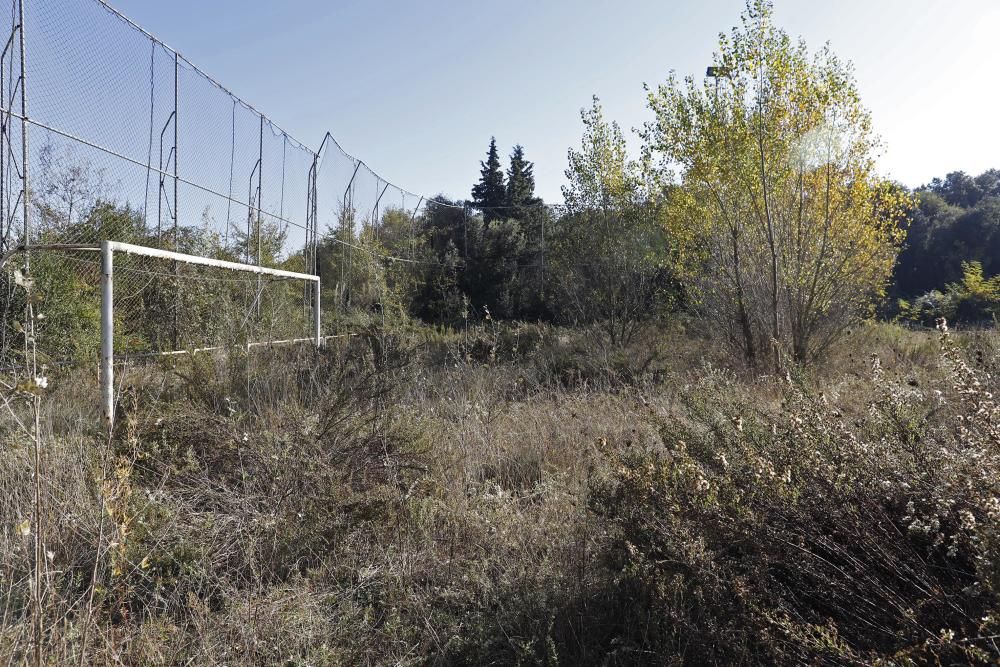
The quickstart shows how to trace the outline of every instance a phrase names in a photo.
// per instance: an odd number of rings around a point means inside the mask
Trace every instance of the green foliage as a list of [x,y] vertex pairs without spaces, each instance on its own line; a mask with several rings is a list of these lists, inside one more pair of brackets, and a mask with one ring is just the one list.
[[994,322],[1000,310],[1000,275],[987,279],[984,276],[982,267],[978,262],[962,263],[963,277],[961,282],[949,284],[946,288],[947,309],[944,316],[950,315],[952,320],[965,322],[989,320]]
[[[257,265],[259,259],[260,266],[279,267],[287,238],[287,231],[278,221],[265,218],[258,219],[249,231],[233,226],[229,247],[223,250],[233,260]],[[213,256],[220,253],[221,240],[215,237],[207,248],[202,240],[212,236],[207,220],[202,234],[191,234],[190,230],[178,240],[178,251],[187,253]]]
[[581,117],[584,127],[581,150],[570,149],[568,153],[569,165],[565,173],[569,182],[562,189],[567,209],[574,212],[590,210],[609,212],[628,209],[643,199],[645,193],[639,171],[639,165],[630,159],[622,132],[617,122],[607,123],[598,98],[594,95],[590,109],[581,109]]
[[[885,294],[899,244],[904,234],[908,196],[902,189],[882,180],[874,170],[878,144],[849,67],[826,47],[813,54],[774,23],[772,4],[765,0],[751,0],[739,26],[720,38],[716,59],[720,76],[714,81],[674,76],[647,96],[655,118],[643,131],[647,161],[665,185],[674,185],[666,223],[676,246],[675,259],[700,311],[751,365],[780,366],[783,353],[800,363],[814,360],[850,325],[871,315],[874,304]],[[664,166],[679,166],[682,171],[679,184]]]
[[569,151],[568,185],[562,189],[569,210],[552,233],[551,278],[554,284],[555,309],[562,319],[577,324],[598,324],[615,346],[628,344],[644,325],[662,315],[676,294],[670,278],[667,237],[658,219],[660,206],[642,181],[638,164],[628,158],[624,137],[617,123],[606,121],[596,96],[590,109],[581,110],[584,132],[581,149]]
[[[414,248],[411,262],[396,273],[406,273],[409,287],[405,296],[410,314],[430,322],[456,324],[465,322],[467,318],[480,319],[487,317],[509,319],[523,318],[545,314],[544,292],[538,278],[543,255],[539,244],[541,229],[549,218],[549,213],[542,209],[523,210],[522,220],[500,216],[488,220],[486,215],[470,214],[469,209],[442,196],[428,202],[421,214],[413,218]],[[411,259],[411,255],[402,254],[403,258]]]
[[970,324],[995,323],[1000,312],[1000,276],[985,277],[982,265],[978,262],[962,262],[962,281],[948,284],[943,292],[932,291],[912,301],[899,300],[899,318],[929,326],[940,318],[945,318],[948,322]]
[[[245,343],[248,332],[244,325],[251,295],[247,293],[248,282],[218,279],[218,275],[205,275],[187,265],[173,267],[167,262],[121,254],[115,256],[115,349],[118,354],[168,350],[209,345]],[[43,362],[89,363],[97,357],[100,344],[100,265],[97,253],[86,251],[40,251],[32,255],[31,274],[35,284],[36,342]],[[72,221],[57,216],[51,208],[35,242],[44,244],[91,243],[112,240],[150,246],[166,244],[186,253],[237,261],[244,259],[247,237],[239,234],[228,248],[210,226],[179,228],[176,238],[160,239],[144,225],[141,211],[100,200],[85,210],[76,202]],[[264,281],[253,325],[261,331],[287,330],[293,326],[304,332],[306,314],[292,304],[301,303],[302,285],[279,281]],[[294,269],[302,257],[280,258],[285,235],[275,224],[260,224],[262,260],[267,265]],[[24,311],[23,294],[16,293],[5,305],[12,315],[4,320],[17,322],[13,314]],[[255,248],[258,231],[249,238]]]
[[481,238],[481,245],[466,267],[468,293],[475,304],[480,304],[498,317],[511,318],[520,310],[518,301],[521,293],[519,263],[525,255],[527,244],[519,222],[511,219],[498,219],[486,225]]
[[986,197],[1000,197],[1000,170],[990,169],[975,177],[970,176],[961,171],[949,173],[944,179],[934,178],[929,185],[924,188],[940,196],[950,205],[963,208],[973,208]]
[[[423,250],[414,234],[412,214],[397,208],[390,208],[383,212],[379,220],[363,225],[359,231],[356,227],[356,211],[349,207],[341,209],[337,228],[328,230],[320,242],[318,250],[319,275],[324,282],[323,309],[328,315],[343,322],[353,320],[363,323],[374,319],[382,323],[398,323],[405,320],[407,307],[417,290],[420,277],[413,262],[421,262]],[[397,256],[411,261],[395,263],[387,259],[388,256]]]
[[[429,201],[418,222],[418,258],[422,263],[414,268],[418,271],[414,294],[410,306],[410,313],[428,322],[458,324],[467,316],[468,297],[464,293],[462,287],[464,263],[469,243],[468,218],[465,211],[443,196],[439,196]],[[479,225],[473,224],[473,239]]]
[[507,172],[506,197],[505,205],[507,215],[521,220],[530,208],[538,206],[542,201],[534,195],[535,183],[533,170],[534,164],[526,160],[523,147],[519,144],[514,147]]
[[[95,360],[100,344],[100,295],[99,268],[94,262],[94,255],[82,257],[56,252],[34,253],[31,270],[37,289],[37,308],[41,318],[36,324],[37,346],[46,360],[84,362]],[[106,201],[98,200],[86,209],[81,201],[74,201],[75,211],[71,220],[59,217],[50,208],[38,236],[38,243],[98,243],[104,239],[149,245],[150,239],[139,212],[126,206],[121,207]],[[14,303],[14,313],[22,310],[23,306]],[[150,318],[149,329],[157,327]]]
[[92,274],[79,272],[67,265],[64,257],[50,253],[40,253],[32,267],[32,275],[36,276],[40,297],[40,312],[45,318],[35,326],[38,346],[50,359],[59,360],[72,359],[81,362],[96,360],[100,345],[100,284],[94,282]]
[[961,172],[949,174],[945,180],[936,179],[916,192],[919,201],[912,211],[912,222],[905,247],[901,251],[894,275],[894,292],[898,297],[912,299],[935,290],[943,290],[948,283],[962,281],[964,262],[979,262],[988,276],[1000,273],[1000,184],[997,170],[990,170],[973,179]]

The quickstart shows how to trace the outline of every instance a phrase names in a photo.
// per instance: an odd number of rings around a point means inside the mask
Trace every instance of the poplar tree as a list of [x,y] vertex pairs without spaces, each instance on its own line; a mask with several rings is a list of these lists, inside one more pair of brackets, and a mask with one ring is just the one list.
[[614,346],[627,346],[644,327],[671,305],[672,294],[669,270],[664,261],[667,255],[666,238],[657,216],[658,203],[642,178],[641,165],[629,158],[624,137],[618,123],[606,121],[598,99],[594,96],[591,108],[580,111],[584,130],[579,151],[571,148],[568,153],[567,185],[562,188],[567,210],[553,239],[551,269],[558,311],[564,321],[574,324],[595,324],[605,332]]
[[874,305],[885,293],[905,230],[905,213],[911,205],[903,192],[879,176],[874,165],[880,148],[849,65],[836,58],[828,46],[811,55],[804,44],[774,25],[772,4],[767,0],[749,0],[742,23],[720,39],[712,80],[671,79],[648,94],[648,103],[655,117],[644,129],[647,163],[679,166],[681,175],[666,223],[677,252],[676,261],[698,306],[753,365],[781,368],[784,353],[801,363],[816,358],[850,325],[872,314]]

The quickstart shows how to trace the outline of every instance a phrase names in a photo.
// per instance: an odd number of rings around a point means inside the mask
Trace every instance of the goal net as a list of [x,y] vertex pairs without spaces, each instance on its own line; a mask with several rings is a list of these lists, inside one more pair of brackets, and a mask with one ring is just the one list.
[[[52,367],[67,364],[83,365],[100,360],[105,416],[113,418],[112,396],[114,367],[179,355],[238,351],[256,355],[271,346],[319,345],[319,277],[299,271],[302,257],[293,257],[282,263],[282,268],[246,264],[227,257],[205,257],[112,241],[96,244],[41,246],[32,249],[27,280],[14,293],[19,301],[32,303],[35,348],[39,364]],[[8,262],[8,273],[12,275],[23,260]],[[12,313],[23,312],[21,304],[10,303]],[[8,338],[16,338],[21,331],[8,331]],[[17,318],[10,318],[19,330]]]

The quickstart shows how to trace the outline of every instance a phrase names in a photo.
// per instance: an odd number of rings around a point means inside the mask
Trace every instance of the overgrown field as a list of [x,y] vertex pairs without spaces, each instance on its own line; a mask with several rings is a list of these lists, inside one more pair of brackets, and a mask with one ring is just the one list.
[[[101,434],[94,369],[67,369],[50,376],[42,398],[42,641],[49,664],[187,665],[744,664],[964,664],[999,660],[1000,508],[1000,408],[995,397],[1000,349],[996,333],[945,335],[874,324],[856,329],[815,369],[761,377],[723,367],[721,354],[677,322],[619,352],[587,332],[532,326],[492,326],[461,333],[362,334],[321,352],[269,352],[223,360],[206,355],[131,370],[122,381],[118,427],[110,439]],[[32,613],[33,450],[14,422],[14,403],[0,422],[0,653],[12,664],[31,663],[38,619]]]

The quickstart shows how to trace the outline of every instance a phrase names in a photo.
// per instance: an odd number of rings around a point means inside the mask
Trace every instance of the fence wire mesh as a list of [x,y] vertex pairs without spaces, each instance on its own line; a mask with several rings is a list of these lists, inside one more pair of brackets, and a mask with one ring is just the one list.
[[[309,227],[306,203],[315,153],[246,103],[236,97],[181,56],[97,0],[24,1],[30,146],[31,200],[39,218],[29,226],[32,242],[51,236],[62,242],[90,242],[95,231],[81,223],[98,200],[136,211],[158,247],[181,248],[193,232],[252,263],[273,263],[305,249]],[[258,240],[258,225],[264,234],[280,235],[281,245],[269,258]]]
[[[93,307],[100,288],[94,252],[64,248],[113,240],[183,253],[322,275],[324,316],[360,311],[376,317],[403,300],[398,296],[421,279],[418,267],[442,263],[422,219],[428,210],[446,209],[462,221],[475,214],[466,204],[431,200],[390,183],[347,152],[328,134],[314,151],[178,53],[100,0],[0,0],[0,35],[8,36],[0,58],[0,257],[8,261],[0,277],[0,366],[15,364],[25,307],[12,278],[12,268],[34,262],[31,272],[37,283],[51,285],[38,308],[54,315],[37,326],[42,357],[59,361],[87,356],[73,344],[77,320],[54,317],[59,312]],[[232,278],[238,290],[206,270],[134,256],[121,267],[116,313],[124,352],[169,352],[189,346],[213,346],[223,334],[238,330],[250,340],[276,340],[278,336],[298,337],[301,319],[283,317],[281,327],[268,325],[268,312],[307,312],[313,293],[303,286],[267,286],[262,302],[288,294],[288,303],[268,311],[258,302],[251,321],[243,322],[247,296],[258,284],[255,276]],[[197,314],[184,310],[199,300],[217,303]],[[459,263],[469,247],[464,237],[457,242]]]
[[[279,343],[313,341],[311,307],[301,281],[238,272],[165,259],[115,253],[113,267],[114,295],[114,356],[120,362],[160,356],[164,351],[186,352],[228,349],[247,349]],[[54,358],[96,362],[100,349],[101,253],[89,249],[37,254],[35,286],[42,294],[56,292],[70,297],[51,302],[45,310],[45,326],[38,329],[38,347]]]
[[[113,240],[208,257],[301,271],[316,267],[310,257],[316,237],[313,215],[316,153],[167,46],[100,0],[0,0],[0,34],[8,36],[0,60],[0,254],[9,264],[2,273],[0,355],[10,363],[23,317],[11,269],[30,259],[38,294],[44,295],[47,320],[36,322],[41,353],[52,360],[85,358],[94,341],[84,333],[97,312],[100,282],[99,253],[64,248]],[[256,342],[303,336],[302,311],[313,294],[300,283],[293,286],[248,275],[222,277],[221,271],[143,257],[127,257],[116,268],[116,349],[124,353],[164,351],[218,345],[224,336]],[[253,302],[252,317],[245,318],[249,298]],[[35,250],[15,256],[17,248]]]

